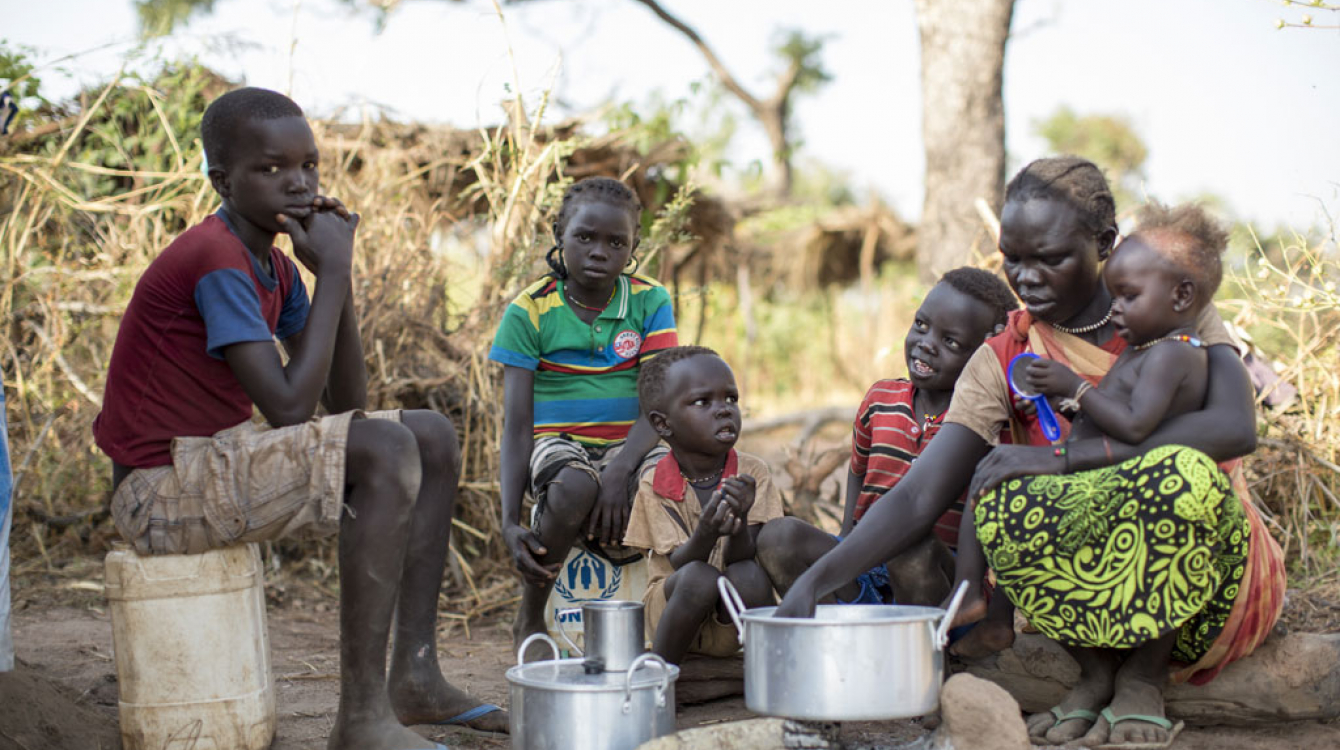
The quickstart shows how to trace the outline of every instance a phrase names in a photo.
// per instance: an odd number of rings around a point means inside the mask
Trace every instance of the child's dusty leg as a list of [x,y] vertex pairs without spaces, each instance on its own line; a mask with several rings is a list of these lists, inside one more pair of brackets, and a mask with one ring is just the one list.
[[[753,558],[729,564],[723,574],[737,590],[746,608],[769,606],[776,603],[771,582],[763,568]],[[716,610],[719,622],[731,622],[729,614],[719,596]]]
[[[460,469],[460,451],[454,426],[447,417],[432,411],[407,411],[402,414],[403,423],[415,435],[423,480],[412,512],[406,556],[397,604],[388,690],[398,717],[404,724],[427,723],[452,718],[483,703],[446,683],[439,666],[436,645],[437,604],[448,550]],[[470,722],[472,728],[506,732],[509,720],[503,711],[488,713]]]
[[886,565],[895,601],[900,604],[939,606],[950,593],[951,582],[944,572],[943,558],[950,553],[933,533],[928,533],[922,540],[901,554],[889,560]]
[[411,748],[429,748],[433,745],[398,722],[388,699],[385,676],[386,648],[403,565],[413,500],[419,491],[421,476],[414,437],[403,425],[385,420],[355,420],[349,429],[346,477],[347,491],[339,535],[341,688],[338,714],[327,746],[332,750],[403,750]]
[[[544,509],[539,520],[539,528],[534,530],[547,550],[547,554],[538,561],[545,565],[562,562],[577,539],[595,502],[599,486],[595,478],[584,471],[570,466],[560,471],[547,488]],[[538,586],[522,583],[522,599],[513,625],[514,649],[531,634],[545,631],[544,613],[550,593],[555,585],[553,580]]]
[[[760,531],[756,543],[756,559],[766,573],[773,586],[780,594],[785,595],[797,578],[801,575],[821,557],[837,545],[837,541],[824,531],[793,517],[781,517],[767,522]],[[835,594],[844,601],[851,601],[860,594],[860,587],[853,582],[838,589]]]
[[950,653],[964,659],[979,659],[994,653],[1010,648],[1015,641],[1014,620],[1014,606],[998,587],[987,604],[985,617],[961,638],[953,643],[949,649]]
[[717,580],[721,574],[716,568],[705,562],[693,561],[676,570],[663,584],[667,603],[656,628],[652,651],[660,655],[669,662],[677,664],[683,659],[706,618],[712,614],[719,596]]
[[[952,627],[980,621],[986,614],[987,606],[982,594],[982,583],[986,570],[986,564],[981,545],[975,533],[975,516],[970,503],[968,508],[964,513],[960,524],[953,590],[957,589],[965,580],[968,584],[967,592],[950,626]],[[954,649],[953,653],[962,655],[960,651]]]

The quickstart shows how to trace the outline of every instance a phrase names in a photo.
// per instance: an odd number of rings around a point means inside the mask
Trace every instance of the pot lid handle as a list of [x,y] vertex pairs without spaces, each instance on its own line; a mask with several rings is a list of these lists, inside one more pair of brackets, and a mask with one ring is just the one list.
[[625,695],[621,713],[627,714],[631,713],[632,705],[632,681],[634,673],[646,663],[651,662],[659,665],[662,675],[662,679],[656,690],[656,704],[658,708],[666,706],[666,694],[670,680],[670,670],[666,661],[659,655],[652,652],[647,652],[636,657],[629,667],[626,673]]
[[717,580],[717,584],[721,599],[725,605],[737,631],[737,639],[740,644],[745,644],[745,633],[740,616],[746,608],[738,591],[725,575],[720,575]]
[[950,624],[953,620],[968,588],[969,582],[965,580],[961,582],[955,592],[947,610],[935,634],[935,644],[937,650],[943,651],[948,643],[948,633],[950,629]]
[[518,666],[524,665],[524,656],[530,644],[538,640],[542,640],[548,644],[552,650],[554,662],[559,659],[559,649],[555,641],[546,634],[542,632],[529,635],[522,643],[518,649],[517,656],[517,662]]

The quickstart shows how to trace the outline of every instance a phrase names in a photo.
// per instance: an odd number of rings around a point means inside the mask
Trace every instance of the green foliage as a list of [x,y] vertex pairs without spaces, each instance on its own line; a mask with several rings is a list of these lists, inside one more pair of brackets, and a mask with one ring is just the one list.
[[796,90],[807,93],[814,93],[824,84],[832,80],[832,76],[823,66],[821,55],[826,36],[808,36],[800,29],[791,29],[781,32],[782,38],[774,47],[773,51],[797,71],[795,86]]
[[24,46],[12,46],[8,40],[0,39],[0,86],[11,94],[20,105],[29,108],[48,103],[40,94],[41,80],[33,75],[35,67],[30,60],[34,50]]
[[1089,159],[1105,170],[1114,186],[1118,205],[1124,205],[1139,196],[1134,195],[1143,176],[1143,168],[1148,155],[1148,149],[1127,118],[1117,115],[1078,115],[1068,107],[1062,105],[1052,116],[1034,124],[1035,133],[1047,141],[1050,151],[1059,154],[1072,154]]
[[606,108],[601,121],[609,133],[617,133],[624,142],[631,143],[644,155],[670,141],[679,141],[688,149],[687,157],[679,162],[680,172],[672,177],[680,183],[688,178],[688,169],[703,168],[715,177],[721,177],[731,163],[724,157],[737,130],[738,120],[730,105],[732,101],[718,83],[696,81],[691,83],[688,95],[671,98],[659,90],[652,92],[640,102],[624,102]]
[[193,16],[212,13],[216,0],[135,0],[135,8],[139,19],[141,37],[151,38],[169,35],[178,27],[184,24]]
[[[82,196],[118,196],[123,204],[149,204],[155,200],[154,187],[175,178],[175,173],[190,165],[199,166],[202,151],[198,139],[200,120],[209,101],[232,85],[196,61],[170,63],[150,77],[132,73],[116,84],[114,93],[108,95],[98,118],[90,121],[68,146],[62,139],[48,139],[36,145],[35,153],[52,158],[64,149],[69,183]],[[184,217],[164,216],[169,222],[184,221]],[[91,99],[102,92],[85,92],[84,99]],[[98,169],[82,168],[78,165],[95,165]]]

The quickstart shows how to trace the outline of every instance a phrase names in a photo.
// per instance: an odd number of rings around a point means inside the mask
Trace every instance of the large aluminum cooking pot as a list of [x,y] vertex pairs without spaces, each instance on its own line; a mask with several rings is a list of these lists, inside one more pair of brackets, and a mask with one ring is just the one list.
[[957,590],[948,610],[932,607],[889,605],[818,605],[813,619],[773,617],[775,606],[745,610],[737,592],[724,576],[719,579],[720,592],[739,631],[745,651],[745,706],[756,713],[790,718],[834,721],[899,719],[925,715],[938,709],[939,691],[944,677],[943,654],[949,626],[966,590],[966,583]]
[[[519,750],[630,750],[649,740],[675,731],[675,708],[674,685],[680,671],[655,654],[647,653],[636,658],[626,671],[608,672],[584,667],[584,659],[558,659],[558,646],[546,634],[538,633],[526,638],[518,652],[518,663],[506,672],[510,693],[510,730],[513,748]],[[536,640],[546,641],[553,651],[554,660],[526,663],[522,659],[528,646]]]

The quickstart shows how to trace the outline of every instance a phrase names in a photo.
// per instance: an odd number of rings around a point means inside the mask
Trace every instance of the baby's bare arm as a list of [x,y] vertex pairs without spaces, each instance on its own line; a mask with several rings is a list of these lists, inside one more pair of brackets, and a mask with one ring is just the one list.
[[1136,380],[1129,390],[1113,386],[1118,384],[1109,374],[1100,388],[1086,390],[1079,400],[1085,416],[1104,433],[1120,441],[1133,444],[1143,441],[1166,419],[1175,415],[1174,406],[1187,400],[1188,392],[1199,383],[1202,390],[1205,379],[1206,364],[1204,351],[1177,341],[1157,345],[1138,355],[1139,359],[1129,364],[1135,366]]

